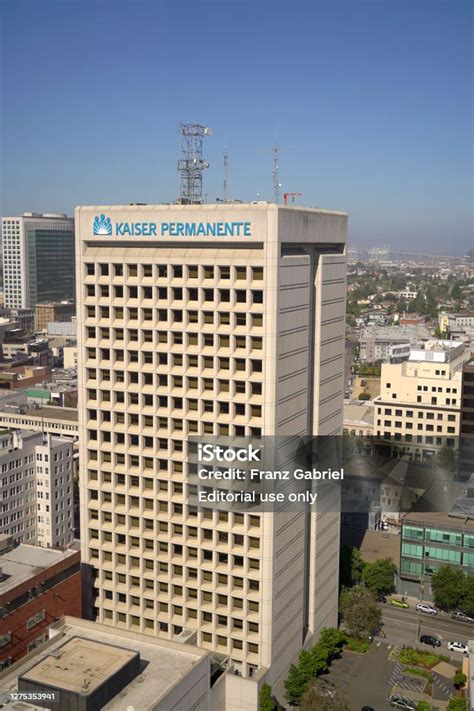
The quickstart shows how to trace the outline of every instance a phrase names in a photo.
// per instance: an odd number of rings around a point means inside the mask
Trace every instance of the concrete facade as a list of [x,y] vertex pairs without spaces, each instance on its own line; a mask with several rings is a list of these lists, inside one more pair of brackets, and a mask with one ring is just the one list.
[[[344,377],[346,214],[253,203],[246,205],[83,207],[76,210],[79,405],[81,454],[80,482],[83,560],[95,581],[88,611],[104,624],[173,640],[191,634],[199,646],[225,659],[230,676],[225,682],[225,709],[254,709],[260,679],[279,684],[300,648],[315,638],[322,627],[337,624],[339,521],[337,501],[322,500],[316,513],[250,514],[193,508],[187,505],[187,437],[192,435],[253,436],[287,434],[342,434]],[[216,224],[244,225],[237,234],[183,236],[189,225],[204,225],[203,232]],[[147,232],[165,230],[164,237],[122,235],[123,226],[132,224]],[[94,234],[93,223],[110,217],[112,235]]]
[[382,364],[380,397],[375,399],[376,418],[375,425],[376,435],[390,441],[394,450],[401,456],[410,456],[416,460],[432,458],[439,448],[447,445],[454,447],[460,430],[462,367],[469,358],[469,352],[465,350],[464,344],[452,341],[434,341],[427,341],[424,348],[412,349],[409,360],[399,364]]

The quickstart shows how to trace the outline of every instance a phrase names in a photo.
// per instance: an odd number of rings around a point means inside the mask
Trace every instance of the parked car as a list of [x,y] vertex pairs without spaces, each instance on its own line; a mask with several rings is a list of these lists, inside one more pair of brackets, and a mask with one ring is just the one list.
[[361,708],[361,711],[374,711],[376,710],[372,707],[366,705]]
[[428,604],[420,602],[416,606],[416,610],[423,613],[433,615],[437,615],[438,611],[432,606]]
[[466,614],[461,611],[457,611],[453,613],[452,612],[451,618],[454,620],[467,623],[474,623],[474,618],[470,617]]
[[455,641],[447,642],[447,646],[450,651],[461,652],[459,653],[468,654],[469,652],[469,648],[467,644]]
[[389,702],[391,706],[396,708],[403,709],[407,711],[416,711],[416,704],[410,699],[398,695],[392,694],[389,698]]
[[393,606],[405,609],[409,608],[409,604],[404,600],[395,598],[391,600],[390,604]]
[[436,637],[432,635],[421,635],[420,638],[420,643],[428,644],[429,645],[434,647],[438,647],[441,646],[441,641]]

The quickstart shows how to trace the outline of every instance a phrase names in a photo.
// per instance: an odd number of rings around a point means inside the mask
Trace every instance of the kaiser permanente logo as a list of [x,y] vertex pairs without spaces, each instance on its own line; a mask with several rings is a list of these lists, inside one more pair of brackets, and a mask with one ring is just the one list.
[[93,223],[93,236],[100,236],[116,236],[149,237],[153,236],[168,237],[195,237],[200,236],[211,237],[244,236],[251,237],[251,222],[164,222],[160,223],[148,222],[115,222],[113,231],[111,218],[102,214],[95,217]]
[[93,227],[93,235],[112,235],[112,229],[111,218],[101,214],[100,216],[96,216],[94,220]]

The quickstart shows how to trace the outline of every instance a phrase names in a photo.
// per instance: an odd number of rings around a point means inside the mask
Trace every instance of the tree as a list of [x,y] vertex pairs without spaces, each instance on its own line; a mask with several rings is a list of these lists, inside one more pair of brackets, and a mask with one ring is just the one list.
[[332,685],[325,681],[321,680],[315,680],[310,686],[304,694],[301,700],[300,711],[349,711],[346,695],[337,687]]
[[301,698],[307,687],[308,681],[303,670],[297,665],[291,664],[288,672],[288,676],[284,683],[285,691],[285,697],[290,706],[298,706],[301,700]]
[[366,563],[362,576],[362,579],[366,586],[377,595],[390,593],[395,591],[394,578],[397,568],[390,558],[376,560],[374,563]]
[[366,401],[371,399],[370,394],[366,392],[363,392],[359,394],[358,399],[360,401]]
[[463,571],[448,565],[442,565],[437,572],[432,575],[431,584],[433,591],[435,604],[445,610],[450,610],[459,606],[462,594],[464,590],[464,576]]
[[465,686],[467,680],[467,676],[460,670],[458,670],[454,675],[452,681],[454,687],[458,689],[459,689]]
[[340,565],[340,583],[342,587],[351,587],[355,584],[360,583],[365,565],[359,550],[348,545],[344,545],[341,550]]
[[260,690],[259,697],[259,711],[278,711],[279,706],[272,695],[272,690],[271,685],[264,683]]
[[467,711],[467,699],[460,697],[451,697],[448,703],[447,711]]
[[470,576],[465,576],[462,588],[461,596],[459,601],[461,609],[469,616],[474,616],[474,578]]
[[455,284],[452,289],[451,292],[451,297],[456,300],[457,300],[461,299],[462,295],[461,289],[459,285],[460,284]]
[[380,626],[381,618],[381,612],[380,608],[377,604],[374,594],[367,588],[361,585],[357,585],[350,590],[345,591],[341,594],[340,605],[346,627],[350,633],[357,637],[366,637],[370,635]]
[[416,711],[431,711],[431,704],[428,702],[423,700],[418,702],[416,709]]
[[343,647],[347,640],[346,635],[341,630],[334,628],[325,628],[321,631],[318,645],[328,650],[329,656],[329,661],[330,661],[339,655]]

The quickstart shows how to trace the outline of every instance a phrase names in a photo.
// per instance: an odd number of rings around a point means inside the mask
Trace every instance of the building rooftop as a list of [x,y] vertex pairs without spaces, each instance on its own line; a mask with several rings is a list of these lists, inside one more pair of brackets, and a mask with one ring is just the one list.
[[8,409],[3,408],[3,414],[23,416],[27,418],[32,417],[43,419],[61,420],[73,422],[78,422],[78,411],[74,408],[58,407],[46,406],[48,407],[34,408],[29,408],[23,411]]
[[[34,679],[43,684],[66,689],[84,691],[82,684],[85,673],[91,684],[91,690],[111,676],[133,656],[140,654],[141,666],[139,675],[134,679],[103,707],[101,711],[123,711],[129,707],[142,711],[155,708],[170,692],[198,664],[206,660],[208,652],[192,645],[175,643],[67,616],[50,628],[51,639],[47,644],[37,649],[35,653],[0,673],[0,686],[5,693],[18,690],[18,678]],[[24,711],[37,708],[25,703]]]
[[344,404],[343,415],[344,422],[348,421],[372,426],[374,421],[374,408],[373,403],[369,404],[361,401],[361,405],[353,404]]
[[469,518],[465,516],[455,516],[448,513],[440,512],[414,512],[410,513],[407,513],[401,516],[402,523],[411,522],[415,522],[437,526],[450,527],[454,529],[463,529],[474,530],[474,518]]
[[3,553],[0,553],[0,567],[2,575],[0,579],[0,596],[52,566],[74,555],[77,556],[77,551],[69,550],[63,551],[45,548],[37,546],[25,544],[20,545]]
[[361,338],[373,336],[378,341],[388,341],[411,342],[429,338],[430,333],[425,325],[408,325],[406,326],[368,326],[361,334]]
[[96,641],[79,637],[75,637],[62,644],[54,656],[50,654],[42,659],[28,671],[22,675],[22,679],[86,695],[90,694],[102,684],[106,678],[116,674],[131,659],[136,656],[137,652]]

